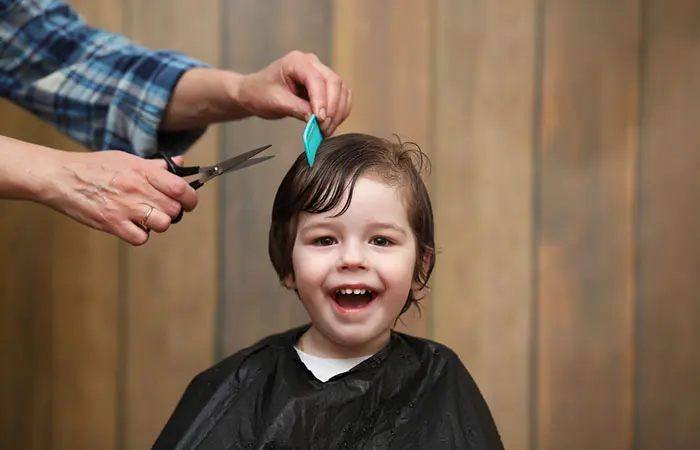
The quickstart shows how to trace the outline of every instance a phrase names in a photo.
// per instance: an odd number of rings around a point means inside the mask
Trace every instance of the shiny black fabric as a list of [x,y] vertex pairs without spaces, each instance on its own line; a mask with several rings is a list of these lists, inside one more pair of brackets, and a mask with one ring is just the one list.
[[269,337],[233,355],[195,377],[190,384],[155,444],[153,450],[189,449],[210,450],[241,449],[402,449],[445,449],[488,450],[504,448],[488,408],[472,378],[455,353],[443,345],[392,331],[390,342],[379,352],[350,371],[335,377],[324,383],[316,379],[299,358],[293,346],[309,325]]

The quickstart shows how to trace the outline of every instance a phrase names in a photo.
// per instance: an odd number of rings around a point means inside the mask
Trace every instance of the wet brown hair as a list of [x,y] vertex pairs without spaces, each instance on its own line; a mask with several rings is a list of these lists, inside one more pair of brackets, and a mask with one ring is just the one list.
[[[424,166],[429,166],[429,160],[415,143],[395,142],[365,134],[350,133],[324,139],[317,151],[313,167],[309,167],[305,153],[300,154],[280,184],[274,200],[269,235],[269,256],[281,282],[293,276],[292,253],[297,231],[297,220],[300,212],[323,213],[334,209],[341,201],[345,193],[349,189],[347,201],[337,215],[341,215],[349,208],[356,180],[363,175],[373,175],[403,188],[410,225],[415,237],[417,248],[413,281],[422,289],[426,286],[435,264],[434,224],[432,207],[428,192],[421,176]],[[418,302],[412,288],[402,309],[401,315]]]

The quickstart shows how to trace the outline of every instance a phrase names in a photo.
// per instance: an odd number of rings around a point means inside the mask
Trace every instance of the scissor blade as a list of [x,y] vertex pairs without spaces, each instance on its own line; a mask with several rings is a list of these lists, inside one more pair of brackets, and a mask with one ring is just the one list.
[[224,173],[236,171],[242,169],[253,166],[260,163],[268,160],[274,158],[274,154],[270,156],[266,156],[257,158],[250,159],[236,166],[231,167],[227,170],[218,174],[223,175]]
[[243,153],[234,157],[227,159],[216,164],[216,172],[219,174],[226,172],[235,167],[245,162],[254,156],[272,146],[271,145],[267,145]]

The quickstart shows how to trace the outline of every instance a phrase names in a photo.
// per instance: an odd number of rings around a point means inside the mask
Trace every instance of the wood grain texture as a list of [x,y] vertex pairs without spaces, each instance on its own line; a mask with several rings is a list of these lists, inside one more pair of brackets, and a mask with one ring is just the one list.
[[[0,207],[2,244],[3,276],[0,286],[0,345],[3,356],[0,388],[0,447],[31,449],[116,449],[116,406],[117,328],[116,313],[118,300],[117,279],[117,239],[84,226],[41,205],[4,201]],[[62,135],[51,126],[5,102],[0,113],[3,118],[0,134],[64,150],[85,151],[81,146]],[[113,31],[121,30],[121,0],[103,0],[98,7],[84,0],[69,1],[91,25]]]
[[662,448],[695,449],[700,447],[700,355],[696,349],[700,338],[700,211],[700,154],[697,143],[700,139],[700,45],[697,19],[700,15],[700,5],[697,1],[685,0],[668,1],[652,0],[645,2],[643,63],[641,155],[639,181],[639,238],[638,293],[636,450],[649,450]]
[[[429,0],[335,0],[333,14],[334,31],[333,48],[333,67],[353,92],[353,109],[351,115],[336,133],[361,132],[395,140],[394,133],[403,141],[411,141],[419,145],[426,154],[430,155],[432,151],[429,139],[431,70],[430,65],[432,34],[431,20],[433,5]],[[426,337],[432,300],[429,292],[422,292],[421,315],[415,307],[402,316],[396,329]],[[426,176],[425,181],[429,184],[430,178]]]
[[544,30],[544,61],[538,201],[538,259],[537,408],[538,414],[537,441],[539,449],[630,449],[632,444],[634,345],[634,255],[635,179],[638,125],[639,1],[633,0],[611,3],[603,0],[583,1],[545,1]]
[[[224,178],[222,244],[224,249],[222,265],[223,291],[221,311],[219,358],[248,345],[269,334],[279,332],[308,321],[308,316],[296,297],[284,289],[277,278],[268,256],[268,235],[273,199],[280,182],[296,157],[303,151],[302,135],[305,123],[290,118],[279,121],[266,121],[255,117],[244,121],[227,125],[225,129],[224,150],[226,157],[266,144],[274,145],[264,154],[277,155],[272,160]],[[330,59],[330,0],[302,0],[291,2],[284,0],[270,0],[265,2],[229,2],[225,17],[227,29],[224,45],[227,49],[225,63],[227,68],[241,72],[257,71],[292,50],[315,53],[326,64]]]
[[[194,212],[185,215],[181,222],[172,226],[164,235],[152,233],[149,243],[142,247],[125,249],[123,288],[126,294],[126,322],[122,324],[126,348],[123,422],[123,437],[125,449],[141,449],[150,447],[166,422],[189,381],[213,362],[215,308],[218,295],[218,191],[220,187],[217,180],[198,191],[199,203]],[[128,0],[126,34],[138,43],[150,48],[176,50],[215,66],[220,66],[221,1],[205,0],[196,3],[185,0]],[[219,159],[219,126],[213,126],[187,153],[186,164],[211,164]]]
[[[4,242],[0,247],[0,259],[3,263],[0,272],[0,348],[0,384],[0,448],[24,448],[28,450],[51,449],[52,409],[52,352],[51,337],[53,297],[51,290],[53,261],[51,250],[53,234],[52,226],[57,214],[38,205],[4,200],[0,202],[0,234]],[[47,130],[26,113],[4,101],[0,106],[0,114],[3,118],[0,133],[19,139],[36,139],[37,132],[45,134]]]
[[93,230],[87,230],[80,224],[67,220],[62,220],[53,225],[53,238],[51,243],[54,266],[50,272],[52,276],[51,290],[54,304],[52,313],[51,342],[52,432],[52,449],[117,449],[118,388],[117,384],[118,364],[118,248],[119,244],[115,238]]
[[[508,449],[700,449],[700,359],[694,345],[699,341],[700,185],[699,177],[700,58],[697,21],[700,5],[694,0],[561,0],[502,0],[498,2],[443,0],[266,0],[188,2],[184,0],[69,0],[91,25],[125,34],[148,47],[177,49],[213,64],[244,72],[256,71],[292,49],[314,52],[341,74],[353,91],[355,108],[339,132],[360,131],[417,142],[433,161],[428,181],[436,214],[438,262],[421,318],[407,315],[404,330],[439,340],[457,351],[485,394]],[[199,191],[200,206],[164,235],[152,234],[149,245],[135,249],[39,205],[0,200],[0,448],[39,450],[86,449],[124,450],[150,448],[190,378],[217,359],[265,336],[309,320],[298,300],[279,285],[267,255],[269,216],[275,191],[294,158],[302,151],[302,121],[250,119],[210,130],[190,152],[186,163],[209,163],[270,142],[273,161],[221,178]],[[0,134],[74,151],[86,151],[34,117],[3,100],[0,104]]]
[[434,337],[454,349],[474,376],[492,411],[507,449],[528,449],[530,439],[530,374],[532,253],[533,117],[533,94],[535,69],[536,3],[530,0],[509,0],[500,2],[444,1],[436,3],[434,59],[435,63],[434,157],[433,196],[435,206],[438,253],[434,294]]
[[[63,217],[55,222],[52,243],[54,258],[52,291],[54,295],[52,338],[52,359],[54,363],[52,374],[52,430],[51,437],[53,449],[117,449],[118,381],[118,308],[120,299],[118,286],[120,241],[115,237],[87,228]],[[98,4],[89,0],[70,0],[71,4],[89,25],[116,33],[123,31],[123,0],[101,0]],[[81,150],[75,143],[58,147]]]

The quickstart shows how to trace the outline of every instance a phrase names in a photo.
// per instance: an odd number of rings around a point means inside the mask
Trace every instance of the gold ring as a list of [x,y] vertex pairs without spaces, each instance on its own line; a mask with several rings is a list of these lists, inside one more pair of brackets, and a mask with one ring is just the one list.
[[140,222],[141,225],[147,228],[146,226],[146,222],[150,216],[154,208],[153,206],[149,205],[149,209],[147,211],[144,215]]

